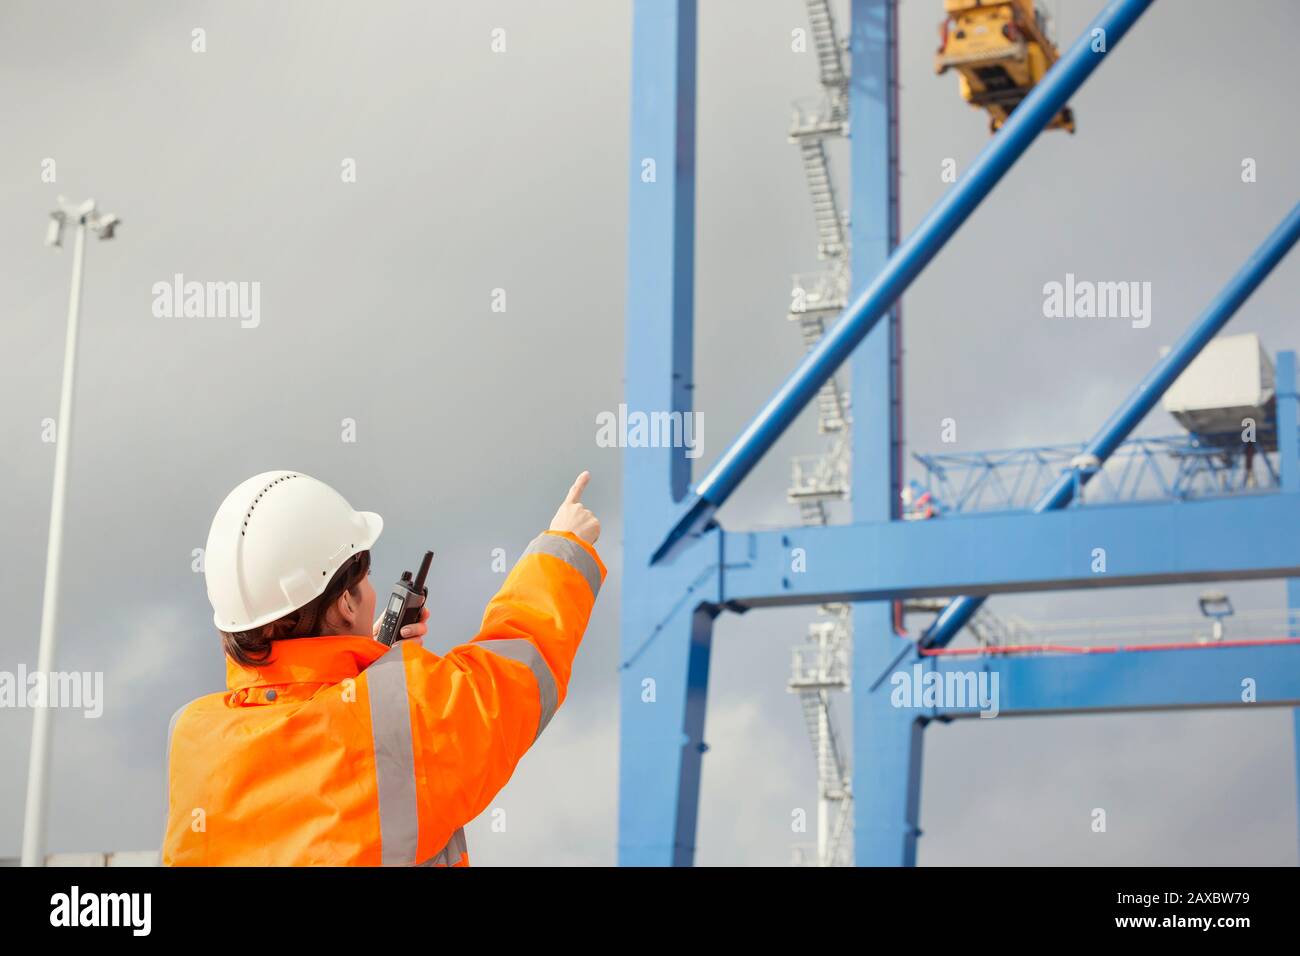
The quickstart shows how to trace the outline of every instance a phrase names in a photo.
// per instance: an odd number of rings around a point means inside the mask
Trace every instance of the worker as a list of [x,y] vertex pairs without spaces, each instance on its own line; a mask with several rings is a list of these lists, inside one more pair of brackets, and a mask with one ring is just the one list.
[[600,522],[580,501],[591,475],[579,474],[546,530],[530,543],[487,608],[477,637],[440,657],[422,646],[428,610],[389,647],[377,641],[376,594],[369,581],[370,551],[384,526],[379,514],[355,511],[336,490],[302,473],[279,471],[257,475],[236,487],[216,511],[204,556],[207,589],[226,654],[227,691],[198,698],[175,712],[168,733],[168,802],[162,857],[163,865],[469,865],[463,827],[487,807],[565,699],[572,664],[607,569],[594,549]]

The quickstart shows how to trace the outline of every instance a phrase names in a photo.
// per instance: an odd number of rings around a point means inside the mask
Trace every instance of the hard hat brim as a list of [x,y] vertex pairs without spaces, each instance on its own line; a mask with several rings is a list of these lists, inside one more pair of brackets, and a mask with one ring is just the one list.
[[383,519],[379,514],[372,512],[358,512],[365,521],[367,528],[367,539],[363,549],[369,549],[377,540],[382,532],[384,525]]

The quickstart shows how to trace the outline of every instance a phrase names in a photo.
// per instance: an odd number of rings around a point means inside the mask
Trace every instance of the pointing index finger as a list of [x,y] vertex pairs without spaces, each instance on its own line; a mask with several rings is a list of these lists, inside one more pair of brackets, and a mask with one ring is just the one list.
[[567,503],[579,503],[582,495],[590,479],[590,473],[584,470],[576,479],[569,491],[565,499]]

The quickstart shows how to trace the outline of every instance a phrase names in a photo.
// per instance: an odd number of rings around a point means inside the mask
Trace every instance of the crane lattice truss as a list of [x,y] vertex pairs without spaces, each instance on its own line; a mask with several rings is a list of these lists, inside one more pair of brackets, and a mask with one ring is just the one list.
[[[1300,605],[1300,537],[1277,529],[1300,527],[1300,430],[1294,353],[1277,354],[1277,484],[1248,493],[1070,507],[1071,501],[1300,237],[1300,204],[1293,209],[1083,449],[1083,453],[1035,499],[1032,508],[932,521],[898,521],[901,462],[897,302],[906,289],[1153,1],[1113,0],[1018,107],[961,177],[903,242],[898,233],[897,24],[895,0],[851,0],[849,83],[852,295],[846,308],[706,475],[693,483],[686,447],[627,448],[624,459],[624,549],[621,624],[619,861],[631,865],[687,865],[694,859],[712,628],[717,615],[765,607],[853,603],[853,852],[859,865],[909,865],[915,862],[923,730],[931,721],[974,717],[978,703],[894,707],[889,677],[900,672],[931,674],[952,686],[977,671],[999,678],[1001,715],[1300,705],[1300,640],[1096,654],[987,654],[971,657],[940,653],[992,594],[1222,580],[1286,578],[1289,606]],[[630,409],[687,414],[692,412],[696,73],[696,0],[636,0],[634,13],[625,397]],[[853,381],[852,523],[745,532],[725,531],[713,516],[787,427],[847,361]],[[954,595],[919,641],[897,632],[892,603]],[[1254,701],[1243,702],[1244,677],[1258,681]],[[755,764],[766,751],[754,740]],[[1099,572],[1097,548],[1108,555]]]
[[[1174,501],[1279,490],[1281,478],[1277,455],[1264,449],[1254,454],[1243,453],[1241,445],[1226,448],[1191,435],[1138,438],[1122,443],[1088,483],[1074,492],[1070,506],[1137,501]],[[1072,464],[1084,453],[1085,442],[1024,448],[957,453],[917,454],[912,457],[925,469],[924,488],[935,496],[937,506],[944,514],[1030,509],[1063,474],[1082,479],[1087,472]]]

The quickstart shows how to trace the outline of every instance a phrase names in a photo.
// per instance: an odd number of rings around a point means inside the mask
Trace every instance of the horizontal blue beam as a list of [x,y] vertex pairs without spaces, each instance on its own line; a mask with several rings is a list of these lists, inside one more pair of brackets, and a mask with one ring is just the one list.
[[651,559],[660,560],[673,551],[683,538],[706,527],[717,510],[834,373],[986,197],[1149,6],[1152,0],[1112,0],[1015,110],[958,181],[890,257],[881,271],[801,362],[744,431],[732,443],[682,506],[677,521]]
[[[985,672],[983,688],[997,705],[998,716],[1037,715],[1174,710],[1201,708],[1300,706],[1300,644],[1256,646],[1208,645],[1194,649],[1125,651],[1051,656],[944,656],[923,658],[918,666],[939,675],[940,687],[958,688],[967,674]],[[875,693],[896,695],[895,700],[907,703],[904,692],[916,688],[915,658],[897,666],[880,684]],[[939,707],[922,708],[921,715],[938,718],[979,717],[980,706],[960,706],[965,698],[946,693]],[[965,690],[972,689],[967,677]]]
[[1278,493],[1184,502],[1087,506],[1042,514],[1008,513],[751,532],[723,532],[722,602],[732,609],[963,594],[990,594],[1300,576],[1300,536],[1278,530],[1300,528],[1300,493]]
[[[1300,238],[1300,207],[1298,203],[1240,269],[1172,348],[1159,361],[1083,449],[1083,454],[1095,456],[1099,463],[1104,463],[1137,426],[1166,391],[1287,254]],[[978,596],[964,595],[949,603],[922,638],[928,646],[945,646],[965,626],[983,602]],[[1093,474],[1065,472],[1039,499],[1032,510],[1039,513],[1061,509],[1072,500],[1076,487],[1086,483]]]

